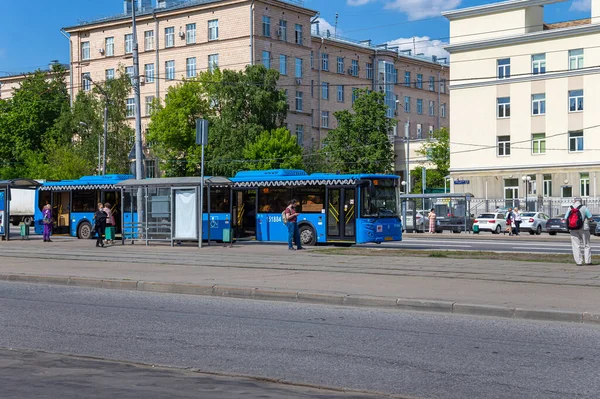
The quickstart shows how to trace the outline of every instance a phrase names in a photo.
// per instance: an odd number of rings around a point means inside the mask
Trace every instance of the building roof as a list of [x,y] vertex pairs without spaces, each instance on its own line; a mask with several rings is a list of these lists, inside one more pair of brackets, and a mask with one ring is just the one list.
[[449,20],[453,20],[503,12],[537,6],[542,6],[567,1],[565,0],[510,0],[506,1],[482,5],[447,11],[441,14]]
[[544,30],[559,29],[591,24],[591,18],[588,18],[584,19],[574,20],[568,21],[549,24],[544,24]]

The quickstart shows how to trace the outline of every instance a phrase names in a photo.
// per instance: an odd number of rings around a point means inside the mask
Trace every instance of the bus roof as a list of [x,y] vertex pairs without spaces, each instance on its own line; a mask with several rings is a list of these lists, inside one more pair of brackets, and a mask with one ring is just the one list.
[[320,173],[308,174],[302,170],[294,170],[276,169],[278,170],[254,171],[246,171],[238,172],[235,177],[231,179],[238,186],[248,186],[255,185],[259,186],[276,185],[286,185],[287,182],[292,185],[316,184],[339,185],[351,185],[362,179],[391,179],[398,180],[399,176],[394,175],[374,174],[344,174]]
[[90,190],[97,189],[114,189],[116,184],[122,181],[133,178],[133,176],[131,175],[109,174],[111,175],[99,176],[84,176],[79,179],[75,180],[48,181],[41,184],[40,190],[45,191],[71,190],[76,189],[86,189]]

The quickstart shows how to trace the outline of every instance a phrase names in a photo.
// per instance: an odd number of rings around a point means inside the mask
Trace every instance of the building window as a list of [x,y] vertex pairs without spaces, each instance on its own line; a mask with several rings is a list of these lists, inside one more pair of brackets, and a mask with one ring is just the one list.
[[208,40],[210,41],[217,40],[219,37],[218,24],[218,19],[213,19],[215,20],[209,20],[208,23]]
[[358,97],[359,89],[357,88],[352,88],[352,104],[354,104],[354,103]]
[[89,80],[90,76],[90,73],[88,72],[86,73],[82,73],[82,89],[85,91],[90,91],[91,89],[91,81]]
[[431,91],[435,91],[435,78],[434,76],[430,76],[429,81],[429,90]]
[[583,94],[584,94],[583,90],[570,90],[569,93],[569,112],[578,112],[583,111],[584,107],[583,102]]
[[303,59],[300,58],[296,58],[295,61],[295,77],[298,78],[302,78],[303,76]]
[[355,77],[357,77],[359,72],[359,67],[358,60],[352,60],[351,63],[351,75]]
[[417,124],[417,139],[422,139],[422,124]]
[[212,73],[216,69],[219,67],[219,55],[217,54],[212,54],[208,56],[208,71]]
[[337,73],[339,74],[343,74],[344,72],[344,58],[342,57],[337,57]]
[[546,197],[551,197],[552,195],[552,175],[550,174],[547,174],[543,175],[543,196]]
[[310,83],[311,91],[311,98],[314,98],[314,80],[311,80],[311,85]]
[[584,66],[584,50],[582,49],[576,49],[574,50],[570,50],[569,53],[569,69],[572,70],[582,69]]
[[518,199],[519,197],[519,180],[517,179],[505,179],[504,182],[504,194],[505,200],[511,200]]
[[296,133],[297,142],[299,146],[303,147],[304,143],[304,126],[302,125],[296,125],[295,131]]
[[169,28],[165,28],[165,48],[175,47],[174,46],[174,27],[167,27]]
[[536,94],[532,95],[532,114],[535,115],[544,115],[546,112],[546,104],[545,93],[541,93],[543,94]]
[[435,101],[431,101],[430,99],[429,104],[429,116],[434,116],[435,114]]
[[498,136],[497,139],[498,152],[498,156],[510,156],[510,136]]
[[445,79],[441,79],[440,82],[440,89],[441,93],[445,94],[446,92],[446,81]]
[[569,132],[569,152],[582,152],[584,149],[584,139],[583,132],[581,131],[578,131],[574,132]]
[[406,70],[404,80],[404,84],[406,87],[410,87],[411,85],[411,72],[407,71]]
[[287,56],[285,55],[280,55],[279,58],[279,71],[281,75],[287,75]]
[[268,51],[263,51],[262,54],[262,62],[264,66],[268,69],[270,69],[271,65],[270,67],[271,53]]
[[324,53],[323,52],[321,59],[322,57],[322,70],[325,71],[329,71],[329,58],[328,54]]
[[81,45],[81,59],[84,60],[89,60],[90,58],[90,43],[88,42],[82,42]]
[[165,62],[165,66],[166,80],[174,80],[175,78],[175,61],[173,60],[169,61],[167,61]]
[[366,79],[370,79],[372,80],[374,75],[373,74],[374,70],[373,69],[373,64],[371,63],[366,63]]
[[416,108],[417,106],[416,110],[417,114],[423,114],[423,99],[417,99]]
[[154,50],[154,31],[150,30],[151,31],[145,31],[144,33],[144,37],[145,51]]
[[446,103],[442,103],[440,107],[440,111],[441,115],[442,118],[446,118]]
[[417,74],[417,79],[415,85],[416,88],[421,89],[423,88],[423,75],[421,74]]
[[546,138],[545,133],[539,133],[537,134],[533,134],[532,137],[532,153],[535,154],[542,154],[546,153]]
[[497,98],[497,117],[500,118],[506,118],[510,117],[510,97],[503,97],[501,98]]
[[580,195],[583,197],[587,197],[589,196],[590,188],[590,178],[589,173],[580,173]]
[[144,68],[145,70],[145,78],[147,83],[153,83],[155,78],[154,77],[154,64],[145,64]]
[[564,198],[569,198],[573,197],[572,190],[572,186],[562,186],[561,189],[561,196]]
[[295,96],[296,102],[296,111],[303,111],[303,92],[297,91],[296,92],[296,98]]
[[404,99],[404,110],[406,113],[410,113],[411,111],[411,99],[409,96],[405,96]]
[[329,99],[329,83],[325,82],[322,82],[322,99],[327,100]]
[[337,88],[337,101],[340,102],[344,102],[344,86],[342,85],[338,85]]
[[283,20],[280,20],[279,23],[279,27],[277,33],[278,38],[283,41],[287,42],[287,21]]
[[542,74],[546,73],[546,58],[545,54],[536,54],[532,56],[532,74],[536,75],[538,74]]
[[156,161],[154,160],[145,160],[146,172],[146,177],[149,178],[155,178],[157,177],[156,172]]
[[125,37],[125,53],[127,54],[131,54],[133,51],[133,35],[131,34],[127,34],[123,37]]
[[302,45],[303,43],[303,26],[300,24],[295,24],[295,44]]
[[272,36],[271,35],[271,18],[268,16],[263,16],[262,18],[262,22],[263,36],[268,37]]
[[196,42],[196,23],[186,24],[186,44],[195,44]]
[[135,115],[135,99],[133,98],[128,98],[126,101],[126,117],[134,117]]
[[151,116],[153,110],[153,106],[154,96],[146,96],[145,98],[145,102],[146,108],[145,106],[146,116]]
[[186,77],[188,78],[192,78],[196,77],[196,57],[186,58]]
[[322,111],[321,120],[321,127],[325,128],[329,128],[329,111]]
[[105,55],[108,56],[114,56],[114,37],[109,37],[105,39]]
[[125,68],[125,73],[129,78],[130,82],[133,82],[134,74],[134,68],[133,66],[129,66]]
[[497,60],[497,75],[498,79],[503,79],[510,78],[511,73],[510,72],[510,58],[504,58],[506,59],[501,59]]
[[115,70],[113,69],[107,69],[105,72],[105,78],[108,82],[108,80],[114,79]]

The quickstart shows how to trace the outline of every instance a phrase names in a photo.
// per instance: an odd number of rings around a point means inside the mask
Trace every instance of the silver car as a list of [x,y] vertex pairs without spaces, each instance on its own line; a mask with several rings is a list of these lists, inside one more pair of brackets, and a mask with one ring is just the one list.
[[521,215],[522,220],[520,227],[520,231],[528,232],[532,235],[540,235],[544,231],[546,231],[546,226],[547,222],[550,218],[548,215],[540,212],[522,212]]
[[[428,218],[429,210],[420,210],[414,211],[409,209],[406,214],[406,222],[404,227],[407,232],[423,232],[429,229],[429,223]],[[415,215],[415,219],[413,222],[413,212]]]

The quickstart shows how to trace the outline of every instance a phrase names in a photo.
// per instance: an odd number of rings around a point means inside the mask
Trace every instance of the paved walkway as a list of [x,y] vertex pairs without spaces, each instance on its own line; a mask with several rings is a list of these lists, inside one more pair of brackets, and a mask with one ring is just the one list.
[[164,245],[116,245],[105,248],[96,248],[93,241],[58,238],[52,243],[44,243],[40,240],[0,242],[0,279],[173,292],[303,301],[326,303],[388,307],[392,305],[406,309],[420,309],[464,313],[476,313],[512,317],[525,317],[579,321],[600,321],[600,266],[582,267],[566,264],[437,258],[381,256],[331,255],[319,250],[290,252],[284,245],[247,243],[228,248],[218,245],[199,249],[192,243],[175,247]]

